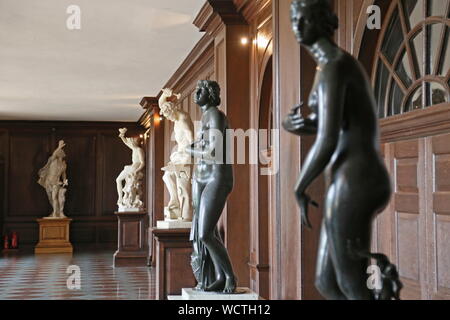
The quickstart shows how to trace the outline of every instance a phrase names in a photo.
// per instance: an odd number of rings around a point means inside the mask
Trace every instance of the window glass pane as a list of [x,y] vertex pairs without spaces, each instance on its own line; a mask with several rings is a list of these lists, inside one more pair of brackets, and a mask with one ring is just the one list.
[[401,27],[400,19],[398,14],[398,10],[396,9],[393,14],[387,30],[385,36],[382,48],[381,50],[390,63],[393,64],[395,56],[397,53],[403,41],[403,35]]
[[420,85],[411,95],[405,107],[405,112],[416,110],[422,108],[422,88]]
[[392,82],[390,94],[389,105],[389,116],[394,115],[400,114],[402,109],[402,103],[404,96],[403,92],[402,91],[395,80],[392,81]]
[[416,61],[414,61],[414,63],[418,72],[419,76],[423,76],[424,74],[424,41],[423,32],[421,31],[415,36],[410,45],[413,52],[413,55],[415,55]]
[[422,0],[402,0],[403,5],[405,12],[406,17],[410,19],[408,19],[410,25],[410,29],[412,29],[424,19],[424,1]]
[[431,97],[430,101],[432,102],[432,105],[435,105],[443,103],[448,102],[448,93],[446,89],[439,83],[435,82],[431,82],[433,83],[430,83],[431,91]]
[[450,28],[446,26],[446,34],[444,39],[443,48],[443,55],[440,68],[438,72],[439,75],[446,76],[450,68],[450,44],[449,40],[450,34]]
[[378,68],[376,76],[375,89],[375,94],[378,105],[378,114],[380,118],[384,118],[385,116],[384,110],[387,84],[389,73],[383,62],[380,59],[378,62]]
[[442,24],[431,24],[433,25],[428,25],[427,28],[429,31],[430,38],[429,39],[429,46],[428,50],[430,50],[429,53],[429,62],[427,70],[427,74],[433,74],[434,70],[434,66],[436,62],[440,55],[439,48],[441,40],[442,33],[444,29],[444,25]]
[[445,11],[447,7],[448,0],[430,0],[428,4],[428,14],[431,16],[445,16]]
[[412,85],[412,74],[408,57],[408,55],[406,54],[406,50],[403,50],[403,52],[399,62],[396,68],[396,72],[406,87],[408,87]]

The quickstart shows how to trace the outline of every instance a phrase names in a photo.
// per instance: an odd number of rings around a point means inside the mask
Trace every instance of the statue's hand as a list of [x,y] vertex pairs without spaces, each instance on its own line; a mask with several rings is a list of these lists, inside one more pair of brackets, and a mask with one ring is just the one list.
[[289,132],[294,133],[298,131],[304,126],[305,120],[301,115],[299,111],[303,104],[302,104],[295,106],[287,116],[285,119],[282,124],[284,129]]
[[285,130],[291,133],[298,135],[308,135],[317,133],[317,121],[310,118],[303,118],[301,114],[297,112],[302,105],[294,107],[283,122],[282,125]]
[[297,200],[300,207],[301,215],[301,221],[302,225],[306,227],[311,229],[312,228],[308,215],[308,208],[309,204],[314,205],[312,206],[318,207],[318,206],[317,202],[313,201],[307,194],[303,193],[297,195]]
[[63,183],[63,187],[68,186],[68,179],[65,179]]
[[119,130],[119,137],[124,137],[127,131],[128,131],[127,128],[122,128],[120,129]]

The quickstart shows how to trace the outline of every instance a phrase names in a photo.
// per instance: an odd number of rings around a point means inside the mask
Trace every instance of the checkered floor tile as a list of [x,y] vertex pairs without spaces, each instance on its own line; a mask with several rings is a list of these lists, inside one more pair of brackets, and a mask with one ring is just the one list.
[[[113,252],[104,252],[74,253],[73,255],[57,254],[42,255],[24,254],[0,254],[0,300],[27,300],[31,299],[60,300],[72,299],[105,300],[155,300],[155,272],[153,268],[141,267],[112,268]],[[78,266],[80,271],[80,288],[69,289],[70,286],[76,286],[77,282],[73,278],[76,274],[67,272],[68,266]]]

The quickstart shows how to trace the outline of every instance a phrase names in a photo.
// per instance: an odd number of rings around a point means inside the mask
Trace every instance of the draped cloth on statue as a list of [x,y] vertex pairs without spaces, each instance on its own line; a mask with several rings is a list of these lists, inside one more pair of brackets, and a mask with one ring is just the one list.
[[[190,236],[190,240],[193,244],[193,252],[191,256],[191,264],[193,272],[198,284],[196,289],[202,289],[206,288],[216,281],[216,275],[214,265],[210,255],[206,247],[199,238],[198,217],[199,216],[195,211]],[[223,241],[220,235],[216,226],[214,230],[214,235],[219,241],[223,243]]]

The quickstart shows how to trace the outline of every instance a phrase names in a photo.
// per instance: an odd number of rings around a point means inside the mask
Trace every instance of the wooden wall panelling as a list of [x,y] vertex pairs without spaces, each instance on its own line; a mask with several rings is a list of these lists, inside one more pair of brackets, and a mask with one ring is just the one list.
[[147,195],[148,223],[149,221],[148,229],[149,265],[156,266],[156,244],[154,236],[150,229],[156,227],[157,221],[164,220],[164,214],[163,210],[164,204],[164,184],[162,179],[163,175],[161,169],[165,164],[165,123],[161,118],[159,114],[158,99],[155,97],[144,97],[140,104],[146,111],[139,121],[146,130],[145,136],[146,141],[145,145],[146,149],[147,163],[147,184]]
[[[276,199],[277,207],[276,214],[272,219],[271,223],[276,229],[273,239],[272,248],[277,248],[272,251],[271,274],[271,297],[277,299],[301,299],[301,279],[302,269],[300,243],[302,232],[300,225],[299,211],[294,199],[293,190],[300,167],[300,139],[281,129],[281,121],[290,111],[292,107],[300,102],[300,49],[291,30],[289,15],[290,2],[283,0],[273,0],[274,31],[274,113],[275,117],[274,128],[281,130],[278,143],[280,151],[278,160],[280,171],[277,175],[277,190]],[[288,149],[290,152],[281,152]]]
[[394,166],[395,170],[394,177],[395,181],[394,206],[394,219],[393,227],[395,239],[394,254],[404,288],[401,296],[405,299],[422,299],[426,293],[423,289],[426,280],[426,248],[425,233],[426,223],[424,211],[424,196],[425,184],[424,176],[420,173],[424,172],[424,141],[422,140],[411,140],[399,142],[394,144]]
[[[258,171],[259,165],[250,165],[250,191],[251,195],[250,202],[250,215],[249,219],[250,227],[250,240],[249,247],[250,251],[249,258],[249,280],[250,288],[256,292],[261,296],[263,296],[259,287],[259,281],[257,265],[258,263],[258,212],[259,206],[258,181],[259,174]],[[259,105],[257,97],[259,82],[259,71],[254,62],[258,59],[257,54],[257,45],[256,41],[258,32],[257,27],[253,21],[248,21],[250,25],[249,31],[250,53],[250,127],[253,128],[258,129],[259,123]],[[249,149],[249,153],[258,154],[258,146],[254,145],[253,149]],[[235,4],[239,10],[239,4]]]
[[35,122],[3,121],[0,125],[5,133],[2,137],[3,144],[7,146],[7,157],[5,166],[5,202],[3,208],[4,232],[19,231],[21,245],[35,245],[38,239],[38,228],[35,219],[49,215],[51,210],[45,191],[38,183],[38,170],[44,166],[57,145],[59,139],[63,139],[67,145],[65,149],[67,156],[69,185],[64,213],[75,221],[71,226],[71,242],[76,245],[114,245],[117,240],[117,221],[112,212],[116,210],[117,192],[115,186],[115,179],[124,166],[131,163],[131,155],[129,149],[118,139],[118,128],[128,126],[130,135],[138,135],[143,131],[134,123],[78,122]]
[[[355,34],[358,29],[357,27],[363,24],[366,25],[368,15],[366,13],[368,6],[373,4],[374,0],[354,0],[340,1],[336,0],[334,3],[335,11],[339,19],[339,28],[336,34],[336,41],[340,47],[341,47],[352,54],[359,52],[359,42],[355,40]],[[372,32],[365,28],[364,32]]]
[[426,174],[426,197],[427,201],[426,206],[427,234],[426,240],[427,246],[428,278],[427,285],[429,299],[446,300],[450,300],[450,195],[450,134],[425,138],[425,142],[427,153],[425,170]]
[[[261,129],[268,130],[273,102],[273,63],[272,59],[273,51],[273,36],[272,5],[271,1],[266,1],[265,4],[260,3],[255,7],[252,16],[246,20],[250,23],[249,43],[250,49],[250,128],[255,129]],[[250,254],[249,258],[250,288],[266,299],[270,298],[270,262],[269,223],[270,215],[275,213],[271,209],[272,197],[271,190],[274,190],[271,176],[264,176],[259,173],[263,168],[267,170],[270,166],[259,163],[250,165]],[[260,150],[267,149],[267,138],[264,147],[258,137],[258,142],[250,146],[249,152],[260,156]]]
[[6,198],[7,194],[6,192],[7,180],[6,168],[8,167],[8,140],[9,142],[8,135],[8,131],[0,129],[0,238],[3,234],[3,229],[5,213],[7,212],[6,204],[7,204]]
[[227,54],[226,51],[226,29],[222,27],[217,33],[215,40],[215,49],[214,47],[215,55],[215,80],[219,83],[221,90],[221,98],[222,102],[220,108],[223,112],[227,113],[226,106],[227,108],[227,95],[222,94],[227,92],[226,69],[227,60],[226,59]]
[[52,139],[50,128],[39,128],[36,130],[26,127],[8,129],[8,159],[5,168],[5,174],[7,177],[5,188],[6,195],[5,196],[4,228],[4,234],[8,234],[13,231],[18,231],[20,238],[20,244],[33,244],[37,243],[38,237],[38,226],[34,219],[50,214],[50,208],[45,191],[37,184],[38,176],[38,170],[46,164]]
[[9,149],[8,188],[7,186],[8,194],[7,198],[8,204],[8,212],[6,212],[6,221],[10,221],[16,218],[21,221],[28,220],[33,217],[38,217],[41,213],[50,214],[50,206],[44,189],[37,183],[38,177],[38,171],[46,164],[51,148],[52,134],[49,128],[33,130],[17,128],[9,131]]

